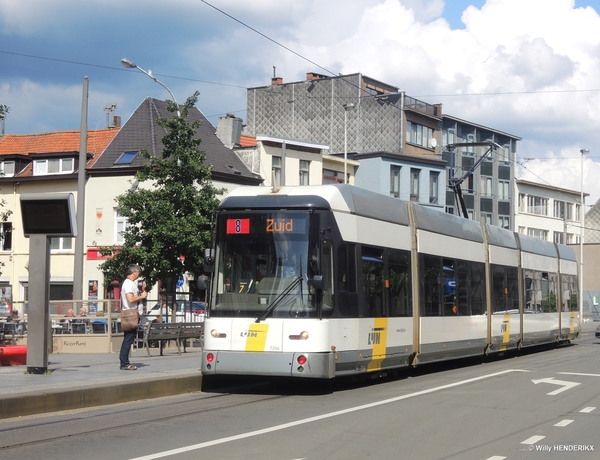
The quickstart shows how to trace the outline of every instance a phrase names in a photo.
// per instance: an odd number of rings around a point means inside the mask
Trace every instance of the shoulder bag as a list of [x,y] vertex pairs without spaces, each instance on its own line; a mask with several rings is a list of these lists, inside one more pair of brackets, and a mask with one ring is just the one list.
[[133,330],[138,328],[139,319],[138,308],[132,308],[130,309],[125,309],[121,311],[121,329],[124,331],[128,331]]

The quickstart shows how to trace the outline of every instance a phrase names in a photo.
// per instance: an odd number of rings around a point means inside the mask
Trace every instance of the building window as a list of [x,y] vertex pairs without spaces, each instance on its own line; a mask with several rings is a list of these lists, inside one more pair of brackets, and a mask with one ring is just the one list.
[[442,134],[442,144],[444,147],[449,144],[452,144],[456,143],[456,129],[454,128],[446,128],[448,129],[443,129]]
[[419,201],[419,182],[420,174],[421,170],[413,168],[411,168],[410,179],[410,201]]
[[548,199],[542,197],[527,195],[523,201],[522,199],[522,203],[525,207],[524,211],[531,214],[548,216]]
[[489,176],[485,176],[484,175],[480,176],[480,181],[481,191],[480,189],[481,196],[487,197],[491,197],[493,194],[493,178]]
[[138,152],[136,151],[126,151],[113,163],[116,165],[127,165],[132,163],[133,159],[137,156]]
[[433,129],[422,125],[407,121],[406,138],[406,142],[428,148],[432,148],[430,142],[433,137]]
[[275,184],[272,185],[282,185],[281,180],[281,173],[282,161],[281,157],[272,156],[272,170],[274,174],[275,178]]
[[510,229],[510,217],[508,216],[504,216],[500,215],[499,217],[498,215],[498,226],[505,229]]
[[[463,137],[462,142],[465,143],[474,143],[475,141],[475,133],[473,132],[467,133],[463,131],[462,136]],[[468,156],[474,156],[475,152],[475,147],[463,147],[462,154]]]
[[429,203],[434,204],[438,204],[439,186],[439,172],[434,172],[430,172],[429,193]]
[[544,240],[548,240],[548,230],[532,228],[528,228],[527,231],[527,235],[530,236],[540,239]]
[[564,244],[564,232],[558,232],[554,231],[553,234],[553,239],[554,243],[563,244]]
[[327,169],[323,169],[323,184],[343,184],[344,182],[344,177],[343,171],[336,171]]
[[573,220],[573,207],[574,207],[573,203],[566,203],[566,219],[569,220]]
[[455,214],[455,210],[454,206],[446,206],[445,208],[445,212],[449,214],[453,215]]
[[50,250],[54,252],[68,252],[72,251],[73,247],[73,238],[63,237],[50,238]]
[[302,185],[309,185],[309,179],[310,161],[304,160],[300,160],[299,180],[299,184]]
[[62,174],[66,174],[74,172],[74,161],[71,157],[66,159],[54,159],[38,160],[34,160],[34,165],[33,170],[34,176],[45,175]]
[[12,223],[8,222],[2,222],[0,225],[0,251],[12,251]]
[[124,232],[126,232],[129,226],[128,219],[127,217],[121,215],[119,211],[115,209],[115,232],[116,230],[115,239],[115,243],[121,245],[125,243]]
[[400,175],[401,167],[396,165],[390,165],[390,195],[397,198],[400,196]]
[[553,216],[553,217],[560,218],[564,218],[565,216],[565,202],[556,200],[555,199],[553,209],[554,207]]
[[501,200],[506,200],[506,201],[510,199],[510,181],[504,180],[499,180],[498,183],[498,199]]
[[481,212],[481,222],[491,225],[492,225],[492,217],[493,219],[492,213]]
[[15,168],[15,162],[13,161],[3,161],[1,162],[0,163],[0,175],[7,177],[11,177],[14,176]]

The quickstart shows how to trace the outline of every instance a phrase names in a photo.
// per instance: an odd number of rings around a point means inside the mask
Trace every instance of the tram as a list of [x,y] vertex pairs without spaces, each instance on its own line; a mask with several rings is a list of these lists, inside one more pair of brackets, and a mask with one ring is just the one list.
[[574,249],[451,215],[439,210],[346,185],[332,185],[271,188],[263,187],[238,187],[223,200],[218,213],[210,304],[206,324],[201,369],[204,376],[235,374],[325,379],[348,375],[379,372],[427,363],[569,341],[579,336],[577,265]]

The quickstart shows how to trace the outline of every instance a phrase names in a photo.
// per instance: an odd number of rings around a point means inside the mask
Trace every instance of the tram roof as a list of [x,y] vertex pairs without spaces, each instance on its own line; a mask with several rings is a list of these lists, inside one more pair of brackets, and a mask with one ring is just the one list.
[[274,193],[271,187],[239,187],[233,190],[220,204],[220,209],[289,209],[314,208],[343,212],[408,226],[409,222],[408,212],[404,201],[361,188],[346,184],[328,184],[330,185],[282,187]]

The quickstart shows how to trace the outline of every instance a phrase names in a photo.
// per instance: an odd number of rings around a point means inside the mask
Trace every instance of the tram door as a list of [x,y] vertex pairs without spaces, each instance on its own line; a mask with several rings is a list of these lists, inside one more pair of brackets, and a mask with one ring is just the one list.
[[364,301],[362,315],[363,317],[375,317],[388,316],[384,307],[386,303],[385,296],[386,292],[385,285],[383,249],[373,248],[362,246],[362,253],[363,296]]

